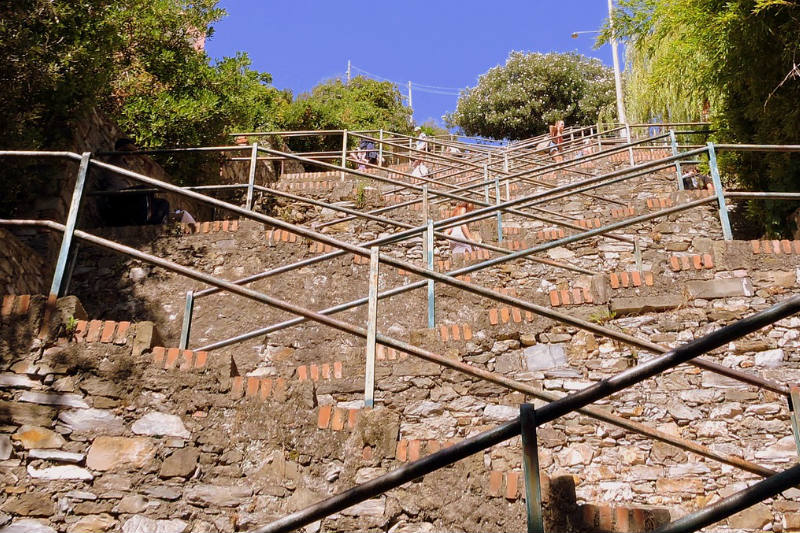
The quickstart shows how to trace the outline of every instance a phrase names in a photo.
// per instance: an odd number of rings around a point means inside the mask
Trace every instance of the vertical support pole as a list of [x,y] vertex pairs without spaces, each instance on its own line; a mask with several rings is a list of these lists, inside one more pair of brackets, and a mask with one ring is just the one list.
[[488,170],[488,166],[484,164],[483,170],[484,168],[484,181],[485,185],[484,189],[485,195],[485,202],[487,205],[490,203],[489,186],[488,181],[489,183]]
[[69,294],[71,280],[77,260],[77,256],[79,252],[80,246],[80,242],[76,242],[72,248],[65,275],[65,277],[62,283],[62,289],[64,294]]
[[351,80],[351,62],[349,59],[347,62],[347,72],[346,70],[347,78],[347,83],[349,86],[349,84]]
[[[508,174],[509,168],[508,157],[507,152],[504,152],[504,156],[503,169],[505,174]],[[505,180],[506,194],[506,201],[510,201],[511,197],[510,196],[510,180]]]
[[252,145],[252,149],[250,163],[246,204],[246,209],[252,210],[253,204],[253,197],[258,151],[258,143],[254,142]]
[[424,184],[422,187],[423,199],[422,209],[423,213],[423,223],[427,223],[428,220],[433,220],[429,213],[430,209],[428,190],[428,184]]
[[186,299],[180,338],[179,345],[179,349],[188,349],[189,340],[193,315],[193,307],[194,295],[192,290],[186,292]]
[[520,416],[523,453],[523,470],[525,481],[528,533],[544,533],[543,515],[541,499],[541,490],[539,474],[538,449],[536,434],[536,418],[534,406],[523,402],[520,406]]
[[[428,190],[428,185],[426,184],[422,186],[423,190],[423,195],[422,220],[423,224],[427,224],[431,218],[429,215]],[[428,245],[427,232],[423,237],[423,257],[426,262],[428,261]]]
[[59,253],[51,285],[48,301],[48,306],[54,305],[57,298],[63,295],[65,273],[68,260],[70,256],[71,246],[73,236],[79,214],[83,191],[88,171],[91,152],[84,152],[81,157],[70,206],[68,213]]
[[[426,241],[427,239],[427,265],[429,270],[434,270],[434,239],[433,222],[430,218],[427,222]],[[435,326],[435,307],[434,280],[429,278],[427,287],[428,297],[428,328],[433,329]]]
[[642,257],[641,250],[638,238],[634,238],[634,254],[635,264],[638,271],[642,272]]
[[412,82],[408,80],[408,107],[413,109],[412,92]]
[[[626,123],[625,126],[625,131],[627,143],[630,145],[631,141],[631,132],[630,125]],[[629,145],[628,150],[629,152],[630,166],[635,166],[635,160],[634,156],[633,147]]]
[[[341,167],[346,169],[347,146],[348,138],[348,133],[346,129],[343,132],[342,150],[341,159]],[[345,181],[345,171],[340,172],[341,176],[340,177],[341,181]]]
[[378,166],[380,167],[382,166],[383,158],[383,137],[384,133],[382,128],[379,131],[379,140],[378,161]]
[[[677,177],[678,187],[679,190],[684,190],[684,185],[682,177],[682,170],[680,161],[675,161],[675,165]],[[678,155],[678,148],[675,133],[673,129],[670,129],[670,139],[672,154],[673,156]]]
[[[502,218],[502,214],[500,210],[498,210],[496,216],[497,214],[497,227],[498,243],[503,243]],[[501,205],[500,192],[499,181],[499,177],[495,176],[495,193],[496,205]]]
[[375,362],[378,295],[379,267],[379,246],[371,247],[369,279],[369,289],[366,358],[365,381],[365,392],[364,399],[365,407],[370,408],[374,407]]
[[800,387],[795,385],[790,387],[789,403],[790,411],[790,416],[798,457],[800,457]]
[[719,206],[719,214],[724,240],[732,240],[732,232],[728,215],[725,197],[716,158],[714,145],[712,142],[708,142],[709,165],[713,183]]

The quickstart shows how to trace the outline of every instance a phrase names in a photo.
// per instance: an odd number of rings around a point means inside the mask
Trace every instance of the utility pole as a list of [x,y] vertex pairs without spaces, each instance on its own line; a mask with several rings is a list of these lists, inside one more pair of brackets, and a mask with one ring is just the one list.
[[624,107],[620,66],[618,55],[618,43],[615,35],[613,21],[613,0],[608,0],[609,18],[609,22],[611,33],[611,38],[610,42],[612,49],[612,55],[615,78],[615,83],[617,102],[618,121],[622,124],[627,124],[627,120]]
[[351,78],[351,62],[349,59],[347,62],[347,72],[346,70],[347,76],[347,84],[349,85]]
[[408,107],[413,109],[412,98],[412,82],[408,80]]

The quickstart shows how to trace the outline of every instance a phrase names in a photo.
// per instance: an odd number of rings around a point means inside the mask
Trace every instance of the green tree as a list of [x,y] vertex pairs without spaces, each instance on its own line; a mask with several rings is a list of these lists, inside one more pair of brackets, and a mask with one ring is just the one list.
[[[340,79],[329,80],[314,87],[310,93],[301,94],[287,107],[281,111],[284,127],[289,130],[360,129],[381,129],[408,134],[411,117],[411,109],[404,106],[400,92],[392,83],[373,80],[362,76],[357,76],[347,84]],[[341,147],[341,139],[333,137],[304,137],[289,140],[289,144],[292,149],[305,151],[326,150],[334,150]]]
[[[800,73],[796,64],[800,45],[800,4],[783,0],[621,0],[614,16],[617,33],[628,42],[628,77],[626,102],[634,120],[642,120],[660,114],[673,120],[701,119],[703,106],[709,106],[717,140],[736,143],[775,144],[796,144],[800,128]],[[800,157],[796,154],[747,152],[722,154],[721,162],[727,182],[732,185],[760,191],[800,191]],[[793,228],[788,216],[798,205],[788,202],[753,201],[747,206],[751,221],[769,235],[788,234]]]
[[[12,149],[57,149],[69,146],[72,128],[91,107],[100,108],[142,147],[227,143],[225,134],[232,129],[270,126],[273,106],[282,98],[270,85],[270,76],[250,69],[248,56],[240,54],[212,64],[208,56],[194,45],[199,37],[213,34],[212,24],[225,14],[214,0],[14,0],[0,4],[0,52],[5,59],[0,64],[0,124],[0,147]],[[37,162],[19,161],[0,170],[5,189],[0,202],[0,213],[11,213],[28,203],[32,195],[39,192],[48,172]],[[161,161],[180,183],[194,183],[214,174],[214,158],[178,157]],[[205,164],[207,173],[196,168]]]
[[512,51],[504,66],[497,66],[480,76],[477,86],[462,91],[455,112],[445,117],[449,126],[461,128],[466,135],[478,135],[495,138],[520,139],[534,136],[546,131],[547,125],[563,119],[567,124],[590,124],[613,114],[615,101],[613,72],[599,61],[574,53],[527,53]]

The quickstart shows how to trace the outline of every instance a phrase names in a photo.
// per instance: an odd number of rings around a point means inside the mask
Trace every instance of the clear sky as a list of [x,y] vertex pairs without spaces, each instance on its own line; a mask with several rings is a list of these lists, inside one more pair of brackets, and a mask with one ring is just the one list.
[[[479,75],[504,62],[511,50],[550,52],[574,51],[599,58],[610,67],[611,53],[609,44],[593,51],[594,33],[571,38],[571,32],[599,29],[608,13],[607,0],[508,0],[500,2],[467,0],[412,0],[388,2],[384,0],[271,0],[223,0],[219,3],[229,14],[215,26],[215,34],[205,45],[212,58],[232,55],[237,51],[247,51],[256,69],[270,73],[277,88],[288,88],[298,94],[329,78],[345,75],[348,58],[355,67],[394,81],[440,87],[449,89],[474,86]],[[412,87],[414,117],[418,124],[432,118],[441,124],[441,115],[455,108],[457,97],[450,94],[433,94]]]

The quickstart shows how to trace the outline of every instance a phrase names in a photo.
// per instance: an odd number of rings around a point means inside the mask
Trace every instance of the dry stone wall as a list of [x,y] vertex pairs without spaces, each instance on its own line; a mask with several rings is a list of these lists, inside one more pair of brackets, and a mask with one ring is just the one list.
[[[0,498],[1,522],[48,531],[246,531],[517,417],[520,403],[540,401],[448,370],[387,346],[377,347],[375,409],[363,408],[365,341],[308,321],[222,349],[206,350],[203,345],[292,317],[237,296],[218,294],[197,300],[189,350],[177,349],[185,293],[202,285],[89,246],[80,251],[73,287],[87,313],[53,342],[40,341],[42,297],[3,299],[0,429],[5,492]],[[798,290],[798,247],[793,241],[723,242],[714,207],[705,206],[619,231],[622,236],[638,238],[643,252],[638,266],[631,245],[599,236],[548,250],[547,257],[596,272],[583,275],[549,265],[519,260],[468,274],[468,281],[673,348],[784,299]],[[573,413],[538,429],[539,461],[543,471],[548,525],[550,531],[642,531],[720,500],[758,479],[755,475],[582,415]],[[437,283],[435,328],[427,329],[425,291],[421,288],[380,302],[379,332],[558,395],[568,394],[653,358],[653,354]],[[797,460],[786,397],[685,364],[598,403],[598,407],[628,420],[779,471]],[[306,527],[306,531],[521,531],[526,528],[520,437]],[[101,230],[102,235],[226,279],[235,279],[335,250],[282,230],[247,221],[215,221],[193,226]],[[275,297],[319,310],[367,295],[367,264],[348,253],[315,265],[265,278],[249,286]],[[618,221],[697,198],[696,192],[674,193],[674,172],[664,172],[595,191],[622,204],[570,197],[544,205],[574,221]],[[800,381],[799,318],[789,318],[705,356],[709,360],[787,385]],[[352,243],[364,243],[400,230],[374,221],[350,221],[330,210],[282,202],[283,216]],[[797,530],[800,526],[799,494],[793,489],[715,526],[716,531]],[[504,218],[506,238],[498,244],[494,219],[476,225],[487,241],[513,250],[546,243],[576,230],[510,215]],[[453,256],[445,242],[436,240],[436,269],[444,271],[485,260],[486,255]],[[422,265],[421,238],[381,251]],[[396,268],[381,266],[381,291],[420,278]],[[347,181],[319,197],[352,199],[356,185]],[[391,213],[399,220],[418,225],[420,212],[406,207]],[[363,326],[367,312],[361,307],[335,317]],[[529,194],[537,189],[521,183],[513,194]],[[369,201],[381,206],[387,195],[376,194]],[[625,161],[611,161],[599,170],[618,168]],[[73,302],[63,319],[80,314]],[[561,173],[551,183],[574,179]]]

